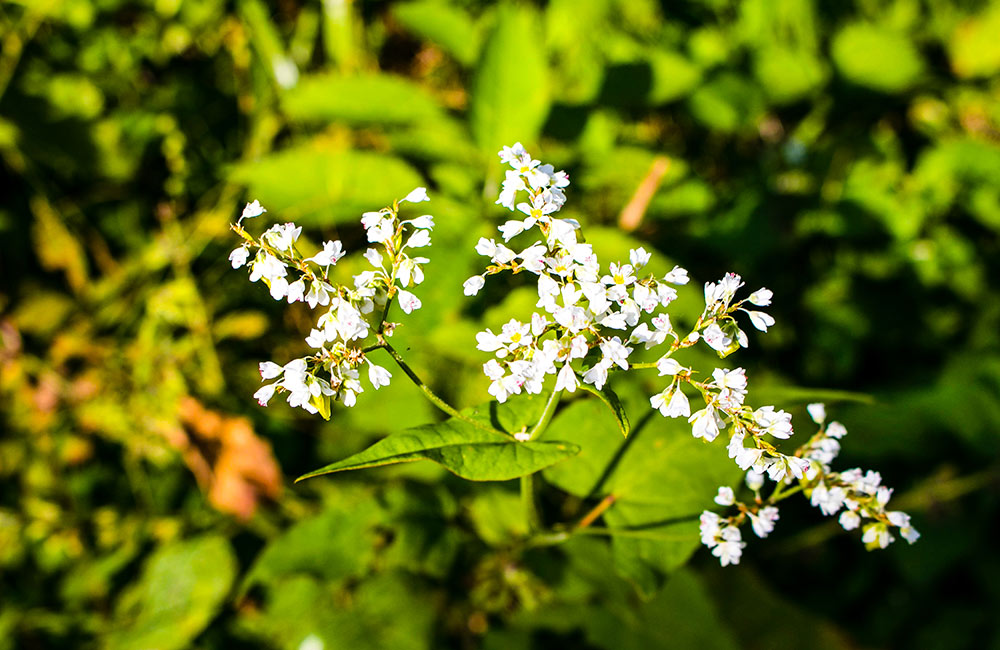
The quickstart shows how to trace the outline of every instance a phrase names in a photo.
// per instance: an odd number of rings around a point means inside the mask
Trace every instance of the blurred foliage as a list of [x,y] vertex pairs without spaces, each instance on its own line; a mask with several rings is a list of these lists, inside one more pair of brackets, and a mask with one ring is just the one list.
[[[0,648],[279,648],[781,647],[846,647],[1000,648],[997,537],[1000,361],[1000,6],[977,0],[741,1],[551,0],[547,2],[286,0],[15,0],[0,3],[0,427]],[[633,387],[619,387],[640,435],[623,443],[613,418],[594,403],[570,403],[553,423],[620,461],[611,476],[594,476],[599,459],[583,456],[546,470],[541,509],[549,521],[572,521],[609,493],[622,497],[604,518],[650,532],[633,538],[581,537],[549,547],[527,548],[515,486],[462,483],[428,462],[290,485],[287,478],[358,451],[376,438],[439,418],[413,387],[400,382],[323,423],[276,406],[265,412],[253,405],[257,360],[297,357],[308,313],[280,307],[228,268],[229,224],[247,195],[259,199],[277,218],[301,221],[314,241],[339,236],[351,251],[363,246],[357,216],[426,183],[437,224],[421,309],[396,343],[416,369],[454,402],[471,407],[486,398],[473,333],[523,310],[531,294],[497,282],[475,300],[463,300],[458,286],[477,264],[473,246],[503,215],[492,203],[501,175],[494,151],[516,140],[571,173],[571,209],[604,260],[622,258],[632,241],[657,249],[704,282],[730,269],[774,290],[777,325],[746,353],[757,394],[794,407],[821,396],[850,431],[843,462],[879,467],[924,535],[919,545],[870,554],[806,508],[785,507],[774,538],[749,547],[740,568],[721,570],[705,552],[677,572],[697,545],[688,523],[671,522],[709,506],[713,485],[733,479],[691,437],[647,417]],[[817,389],[869,393],[876,405],[851,403]]]

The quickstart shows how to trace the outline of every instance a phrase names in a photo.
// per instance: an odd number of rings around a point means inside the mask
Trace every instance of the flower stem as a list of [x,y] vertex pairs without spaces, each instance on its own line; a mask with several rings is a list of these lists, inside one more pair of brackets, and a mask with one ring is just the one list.
[[534,474],[528,474],[520,478],[520,491],[522,506],[529,535],[532,535],[542,528],[535,495],[534,480]]
[[385,349],[404,372],[424,394],[427,399],[441,410],[453,417],[465,421],[477,428],[495,433],[506,434],[469,417],[460,412],[437,395],[426,385],[391,345],[387,342],[383,336],[379,335],[379,347]]
[[545,430],[555,412],[562,390],[551,393],[539,419],[529,433],[528,440],[533,440]]

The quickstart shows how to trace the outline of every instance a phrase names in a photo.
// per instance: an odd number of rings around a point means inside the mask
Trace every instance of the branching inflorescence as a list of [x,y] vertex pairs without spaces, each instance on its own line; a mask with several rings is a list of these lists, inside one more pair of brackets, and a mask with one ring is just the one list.
[[[775,320],[759,308],[771,305],[772,292],[763,287],[738,300],[743,281],[731,272],[717,282],[704,284],[705,307],[688,333],[677,333],[667,310],[689,278],[686,270],[676,266],[662,277],[642,273],[652,256],[642,248],[630,250],[628,263],[611,263],[604,272],[591,245],[582,241],[578,221],[557,216],[566,201],[567,174],[532,158],[519,143],[500,151],[500,159],[509,166],[497,204],[522,214],[498,227],[502,241],[480,238],[475,250],[490,260],[484,272],[463,282],[466,296],[477,295],[492,274],[526,272],[537,276],[537,309],[528,322],[511,319],[496,332],[487,329],[477,334],[477,348],[494,356],[482,366],[492,395],[499,403],[518,393],[542,394],[549,376],[554,375],[553,395],[584,387],[601,392],[612,372],[655,369],[667,385],[648,400],[664,417],[688,419],[693,436],[710,443],[721,434],[728,436],[728,455],[745,473],[752,501],[738,501],[731,487],[721,487],[714,501],[734,513],[726,516],[706,510],[700,517],[701,540],[725,565],[738,563],[744,547],[739,527],[748,522],[756,535],[766,538],[779,518],[778,502],[800,491],[826,516],[841,512],[839,522],[847,531],[861,527],[867,548],[883,548],[893,541],[892,528],[912,544],[919,536],[905,513],[885,510],[892,490],[882,485],[879,473],[854,469],[836,473],[831,467],[847,429],[837,422],[827,422],[823,404],[809,404],[808,411],[820,430],[792,454],[783,453],[771,440],[787,440],[794,434],[790,414],[771,405],[756,407],[747,404],[748,382],[744,368],[714,369],[709,380],[672,358],[677,351],[705,342],[722,359],[750,343],[737,318],[745,318],[755,328],[765,333]],[[311,258],[303,258],[294,246],[301,230],[293,224],[275,225],[257,239],[245,232],[241,221],[265,212],[256,201],[248,205],[234,228],[245,242],[229,256],[234,268],[242,267],[256,249],[250,268],[250,281],[264,280],[275,300],[304,301],[323,312],[306,341],[314,354],[284,364],[261,363],[261,376],[268,381],[255,395],[264,406],[276,391],[287,393],[289,404],[329,417],[330,399],[339,399],[351,407],[362,390],[358,369],[367,363],[370,384],[376,389],[389,382],[391,374],[365,357],[373,349],[386,348],[412,379],[416,378],[386,341],[396,325],[385,320],[393,299],[406,314],[420,307],[420,300],[406,288],[421,284],[426,257],[410,257],[409,251],[430,245],[431,216],[399,220],[399,203],[429,200],[421,187],[390,207],[362,215],[369,241],[377,246],[363,254],[373,269],[354,276],[353,287],[331,285],[328,271],[344,254],[340,241],[328,242]],[[664,351],[655,363],[630,363],[629,356],[638,345]],[[425,390],[434,402],[455,416],[458,412]],[[531,432],[514,435],[520,441],[532,440]],[[691,394],[703,407],[692,412]],[[507,247],[514,239],[531,244]]]

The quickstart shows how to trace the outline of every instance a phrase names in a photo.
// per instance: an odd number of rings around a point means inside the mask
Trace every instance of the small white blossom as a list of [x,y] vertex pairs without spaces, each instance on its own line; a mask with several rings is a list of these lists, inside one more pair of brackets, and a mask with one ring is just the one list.
[[426,188],[422,187],[417,187],[399,202],[407,202],[416,203],[430,200],[427,194]]
[[825,405],[821,403],[812,403],[807,406],[807,411],[814,422],[821,425],[825,422],[826,414]]
[[732,506],[735,502],[735,497],[732,488],[727,486],[723,486],[718,488],[717,496],[714,498],[714,502],[721,506]]
[[249,254],[249,249],[245,246],[241,246],[231,252],[228,258],[232,265],[233,270],[239,268],[246,264]]
[[469,278],[463,283],[463,291],[465,296],[476,296],[485,284],[485,279],[481,276],[476,275]]
[[399,290],[398,297],[399,304],[404,313],[409,314],[413,311],[418,309],[423,305],[417,296],[410,292],[405,290]]
[[239,219],[240,223],[244,219],[257,217],[267,211],[265,210],[256,199],[251,202],[246,204]]

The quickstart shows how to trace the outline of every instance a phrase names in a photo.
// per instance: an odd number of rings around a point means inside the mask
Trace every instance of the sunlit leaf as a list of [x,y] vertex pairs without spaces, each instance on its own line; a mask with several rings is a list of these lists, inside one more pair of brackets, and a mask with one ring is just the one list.
[[430,120],[441,113],[434,99],[419,86],[405,78],[384,74],[360,76],[346,76],[328,73],[303,77],[295,87],[286,92],[283,98],[283,107],[293,120],[308,122],[320,122],[337,121],[360,124],[402,124]]
[[473,20],[462,8],[437,0],[420,0],[393,5],[392,10],[393,16],[408,29],[438,46],[465,66],[472,65],[478,56],[481,43],[481,36],[477,25]]
[[842,75],[854,83],[887,93],[903,91],[913,85],[923,72],[923,63],[919,53],[912,41],[904,34],[866,23],[854,23],[845,27],[835,35],[832,44],[833,59]]
[[505,145],[510,145],[517,141],[532,142],[537,138],[549,110],[548,69],[536,14],[526,6],[517,7],[505,3],[498,12],[496,25],[484,48],[474,81],[470,109],[470,120],[474,137],[481,148],[492,154]]
[[350,457],[299,477],[298,481],[335,472],[368,468],[420,460],[432,460],[462,478],[478,481],[503,481],[530,474],[577,454],[580,448],[575,444],[549,441],[537,442],[518,442],[513,437],[488,429],[509,425],[510,409],[479,410],[475,409],[466,412],[479,421],[479,427],[456,417],[438,424],[421,426],[390,435],[363,451]]

